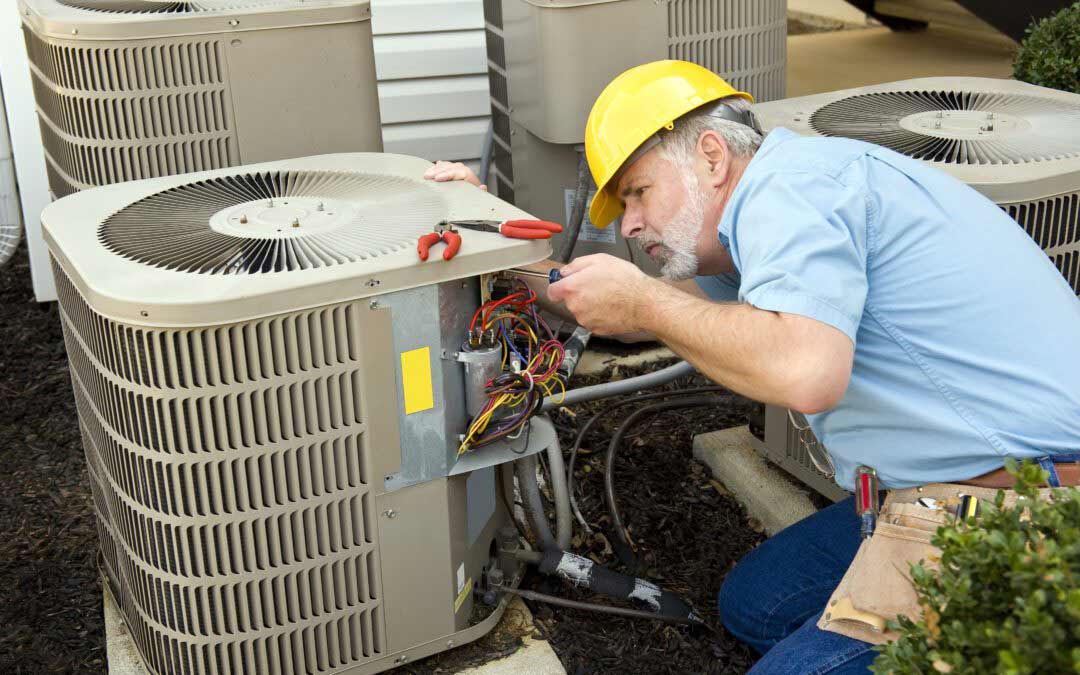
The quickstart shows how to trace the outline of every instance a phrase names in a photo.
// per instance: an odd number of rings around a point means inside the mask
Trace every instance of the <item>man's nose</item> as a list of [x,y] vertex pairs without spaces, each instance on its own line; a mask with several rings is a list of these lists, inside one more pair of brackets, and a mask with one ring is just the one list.
[[643,221],[637,208],[627,208],[622,216],[620,226],[623,237],[629,239],[638,237],[644,229]]

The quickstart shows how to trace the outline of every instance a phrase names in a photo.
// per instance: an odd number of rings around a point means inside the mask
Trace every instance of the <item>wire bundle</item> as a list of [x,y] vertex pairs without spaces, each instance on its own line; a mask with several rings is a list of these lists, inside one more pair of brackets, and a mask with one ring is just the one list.
[[474,315],[470,325],[470,335],[478,342],[488,335],[503,343],[503,360],[500,374],[488,381],[485,390],[489,400],[472,422],[459,447],[459,454],[503,438],[516,438],[532,416],[538,412],[545,397],[553,395],[556,387],[565,392],[565,384],[557,374],[565,356],[564,347],[535,308],[537,295],[522,283],[522,290],[483,304]]

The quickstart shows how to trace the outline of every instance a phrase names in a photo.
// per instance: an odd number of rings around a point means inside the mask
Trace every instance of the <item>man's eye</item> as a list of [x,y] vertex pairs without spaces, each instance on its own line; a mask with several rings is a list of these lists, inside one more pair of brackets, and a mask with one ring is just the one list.
[[643,187],[639,187],[635,190],[635,194],[639,197],[643,195],[647,188],[646,186],[641,186]]

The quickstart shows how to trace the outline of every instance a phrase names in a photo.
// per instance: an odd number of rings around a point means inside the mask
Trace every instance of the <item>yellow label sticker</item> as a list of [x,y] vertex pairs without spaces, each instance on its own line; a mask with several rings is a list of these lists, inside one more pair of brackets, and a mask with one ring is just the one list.
[[430,349],[427,347],[401,353],[402,382],[404,398],[404,407],[406,415],[434,408],[430,355]]
[[462,590],[458,595],[454,607],[455,614],[461,607],[471,592],[473,585],[473,580],[470,576]]

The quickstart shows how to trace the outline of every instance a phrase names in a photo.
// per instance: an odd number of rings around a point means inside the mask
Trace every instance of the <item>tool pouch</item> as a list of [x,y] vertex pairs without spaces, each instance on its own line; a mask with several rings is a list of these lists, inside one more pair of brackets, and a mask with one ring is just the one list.
[[[992,501],[999,490],[956,484],[930,484],[923,487],[890,491],[882,507],[874,534],[862,543],[850,567],[831,597],[817,626],[821,629],[875,644],[879,644],[895,639],[897,634],[886,630],[886,623],[902,615],[918,621],[923,614],[910,578],[910,566],[920,561],[931,570],[939,564],[940,550],[929,542],[938,528],[953,518],[952,512],[963,494],[970,495],[981,500]],[[917,500],[927,497],[936,500],[943,508],[933,509],[920,505]],[[1013,505],[1017,499],[1014,492],[1006,490],[1005,505]],[[1041,490],[1041,498],[1049,498],[1050,490]]]

